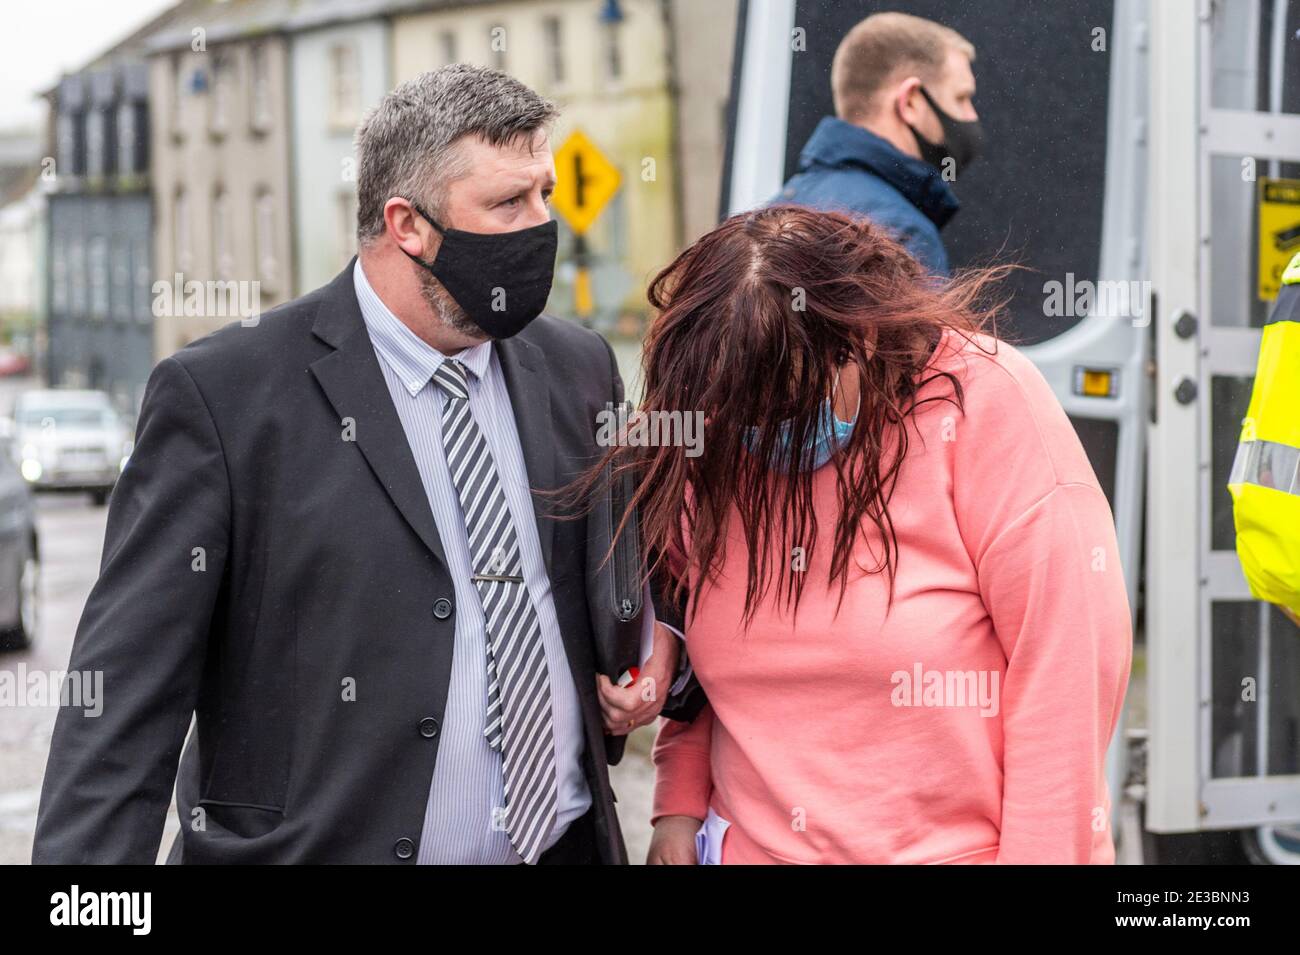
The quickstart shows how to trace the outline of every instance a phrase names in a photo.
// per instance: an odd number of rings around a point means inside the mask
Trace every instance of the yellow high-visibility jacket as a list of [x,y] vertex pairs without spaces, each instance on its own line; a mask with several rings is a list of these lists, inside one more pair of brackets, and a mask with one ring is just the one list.
[[1300,254],[1296,254],[1283,275],[1281,288],[1273,311],[1264,329],[1253,391],[1228,486],[1234,502],[1234,519],[1237,535],[1237,551],[1251,591],[1256,598],[1278,604],[1300,617]]

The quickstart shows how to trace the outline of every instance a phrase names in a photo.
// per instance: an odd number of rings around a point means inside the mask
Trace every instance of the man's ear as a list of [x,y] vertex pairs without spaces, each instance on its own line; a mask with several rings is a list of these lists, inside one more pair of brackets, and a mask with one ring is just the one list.
[[386,229],[400,248],[412,255],[419,257],[428,248],[431,254],[436,243],[432,228],[426,221],[411,208],[409,201],[399,197],[392,197],[385,203],[384,214]]
[[895,97],[895,109],[901,121],[910,126],[917,127],[924,122],[922,115],[924,98],[920,93],[921,83],[919,77],[909,76],[896,88]]

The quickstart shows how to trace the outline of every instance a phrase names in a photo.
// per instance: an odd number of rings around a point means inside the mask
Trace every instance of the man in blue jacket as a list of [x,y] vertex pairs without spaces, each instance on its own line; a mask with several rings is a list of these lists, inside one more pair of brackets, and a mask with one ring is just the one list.
[[950,265],[939,232],[960,207],[950,185],[975,157],[983,137],[973,103],[975,80],[971,69],[975,48],[957,32],[932,21],[900,13],[880,13],[860,21],[843,39],[833,60],[831,78],[836,116],[823,118],[801,152],[799,170],[774,200],[864,215],[893,233],[920,262],[937,275],[948,275]]

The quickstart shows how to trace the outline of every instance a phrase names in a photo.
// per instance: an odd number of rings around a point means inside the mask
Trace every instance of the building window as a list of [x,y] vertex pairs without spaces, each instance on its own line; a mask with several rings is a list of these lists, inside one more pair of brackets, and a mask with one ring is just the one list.
[[67,251],[62,241],[56,236],[51,246],[51,310],[56,313],[64,312],[68,307],[68,262]]
[[352,129],[358,121],[360,100],[358,59],[355,46],[349,43],[333,45],[330,52],[330,121],[333,126]]
[[543,32],[547,67],[550,81],[555,84],[563,84],[565,77],[565,65],[563,53],[563,39],[561,19],[557,16],[549,16],[543,19]]
[[130,101],[123,101],[116,110],[118,160],[117,165],[120,175],[127,176],[143,172],[137,156],[136,104]]
[[192,249],[192,220],[189,199],[183,187],[178,187],[174,199],[172,228],[173,232],[172,240],[176,270],[182,273],[188,273],[193,266]]
[[100,320],[107,318],[109,306],[109,270],[107,240],[102,236],[96,236],[89,241],[88,245],[90,292],[90,313],[92,318]]
[[113,317],[120,321],[129,321],[132,305],[131,244],[120,239],[114,242],[112,253],[113,258],[111,303]]
[[152,296],[151,265],[147,241],[137,240],[133,246],[132,262],[134,271],[133,281],[134,309],[137,320],[143,323],[149,323],[152,317]]
[[58,161],[55,175],[76,177],[85,174],[85,127],[84,114],[77,112],[61,112],[58,117],[57,136]]
[[257,269],[263,292],[273,295],[280,279],[278,257],[276,253],[276,219],[274,198],[269,190],[263,189],[258,192],[254,210],[255,240]]
[[234,269],[234,258],[232,242],[230,202],[229,197],[223,186],[219,185],[214,190],[212,205],[212,224],[213,272],[218,279],[229,279]]
[[80,317],[85,314],[87,305],[87,287],[85,263],[85,247],[81,239],[75,237],[69,241],[68,246],[70,301],[70,312],[73,317]]
[[183,60],[183,54],[173,54],[171,59],[172,81],[172,91],[170,115],[170,125],[173,136],[181,135],[183,127],[183,117],[184,103],[188,92],[187,85],[187,74]]
[[339,269],[345,266],[357,250],[356,234],[357,228],[357,196],[353,190],[346,190],[339,193],[337,200],[338,246],[340,253]]
[[489,46],[489,62],[495,70],[505,71],[507,66],[506,47],[507,43],[506,36],[506,28],[500,24],[495,24],[490,27],[488,36]]
[[56,126],[56,138],[57,160],[56,175],[73,175],[73,167],[75,125],[71,114],[63,111],[58,114]]
[[621,32],[617,21],[603,25],[603,59],[607,81],[617,81],[621,79],[623,74],[623,65],[621,51]]
[[111,106],[95,110],[95,114],[98,118],[101,140],[100,147],[100,173],[105,176],[114,176],[118,171],[118,142],[116,116],[116,107]]
[[447,65],[457,62],[457,41],[455,33],[450,30],[444,30],[439,33],[437,42],[438,56],[441,65]]
[[223,136],[229,130],[232,86],[234,82],[233,60],[228,53],[216,53],[213,57],[209,101],[209,132],[215,136]]
[[250,116],[252,128],[257,132],[266,132],[270,128],[272,115],[271,102],[270,53],[266,44],[255,44],[251,50]]
[[104,111],[95,107],[89,111],[86,120],[86,174],[91,177],[98,177],[105,175],[105,149],[106,143]]

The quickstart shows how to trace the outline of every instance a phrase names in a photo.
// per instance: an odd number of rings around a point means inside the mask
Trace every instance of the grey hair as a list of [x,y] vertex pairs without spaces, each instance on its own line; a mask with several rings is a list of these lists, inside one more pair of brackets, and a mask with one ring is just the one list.
[[411,199],[441,219],[447,186],[469,172],[455,145],[463,136],[476,135],[495,147],[511,143],[550,126],[558,113],[556,106],[504,72],[463,64],[453,64],[419,75],[390,91],[364,118],[355,137],[357,164],[357,238],[363,245],[385,231],[384,206],[395,195]]

